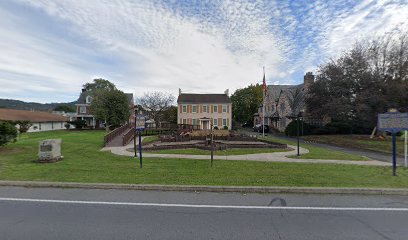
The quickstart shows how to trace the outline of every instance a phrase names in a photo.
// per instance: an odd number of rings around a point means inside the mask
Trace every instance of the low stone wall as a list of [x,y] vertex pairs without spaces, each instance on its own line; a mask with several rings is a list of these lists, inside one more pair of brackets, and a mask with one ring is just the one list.
[[[225,143],[215,142],[214,146],[214,150],[223,150],[235,148],[253,148],[274,149],[286,149],[288,145],[284,144],[275,144],[267,143],[253,144],[255,143],[247,144],[244,143],[240,144],[231,144]],[[155,145],[145,146],[143,149],[146,151],[166,150],[173,149],[184,149],[193,148],[205,150],[211,150],[211,145],[207,145],[203,140],[203,142],[197,143],[185,144],[163,145],[158,145],[160,144]]]

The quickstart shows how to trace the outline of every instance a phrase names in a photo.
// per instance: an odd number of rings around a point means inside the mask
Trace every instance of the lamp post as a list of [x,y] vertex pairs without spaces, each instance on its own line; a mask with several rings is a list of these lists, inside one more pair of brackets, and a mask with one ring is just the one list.
[[134,135],[133,139],[134,143],[134,156],[136,159],[137,155],[136,140],[136,135],[137,131],[136,126],[136,121],[137,117],[138,109],[136,106],[134,109]]
[[211,128],[211,160],[210,164],[212,168],[213,162],[213,154],[214,150],[213,139],[213,121],[212,123],[213,119],[211,122],[211,126],[210,124]]
[[300,131],[299,120],[302,120],[303,112],[300,111],[297,116],[296,118],[297,124],[297,156],[300,156],[300,138],[299,134],[300,136]]

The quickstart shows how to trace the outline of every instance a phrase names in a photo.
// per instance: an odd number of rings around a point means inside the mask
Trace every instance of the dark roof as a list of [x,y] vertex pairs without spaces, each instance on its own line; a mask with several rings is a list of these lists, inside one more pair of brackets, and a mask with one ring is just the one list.
[[85,92],[81,92],[81,93],[78,100],[77,99],[77,104],[86,104],[86,98],[89,94],[90,96],[90,92],[86,91]]
[[191,94],[187,93],[185,94],[183,93],[178,96],[177,103],[231,103],[231,101],[229,97],[225,94]]
[[63,122],[68,121],[68,118],[63,116],[46,112],[35,112],[23,110],[7,109],[0,109],[0,120],[9,121],[20,121],[41,122]]
[[133,93],[125,93],[126,97],[127,95],[129,105],[134,105],[134,102]]
[[[90,91],[84,91],[86,92],[81,92],[81,93],[77,102],[77,104],[86,104],[86,97],[92,94],[91,93]],[[134,105],[133,94],[131,93],[125,93],[125,94],[127,97],[129,105]]]

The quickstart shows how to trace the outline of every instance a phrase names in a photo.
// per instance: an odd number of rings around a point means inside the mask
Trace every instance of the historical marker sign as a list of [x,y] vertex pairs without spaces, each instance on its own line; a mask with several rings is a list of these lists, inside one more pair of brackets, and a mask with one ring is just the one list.
[[136,114],[136,129],[143,129],[145,128],[146,120],[146,116],[142,114],[138,114],[137,116]]
[[395,132],[399,132],[404,130],[408,130],[408,113],[390,112],[389,112],[382,114],[378,114],[378,129],[384,131]]
[[379,130],[391,132],[392,134],[392,141],[393,157],[392,161],[393,165],[393,175],[396,176],[396,167],[397,169],[396,160],[396,133],[397,133],[404,130],[408,130],[408,113],[400,113],[396,111],[392,111],[382,114],[378,114],[378,119],[377,126]]

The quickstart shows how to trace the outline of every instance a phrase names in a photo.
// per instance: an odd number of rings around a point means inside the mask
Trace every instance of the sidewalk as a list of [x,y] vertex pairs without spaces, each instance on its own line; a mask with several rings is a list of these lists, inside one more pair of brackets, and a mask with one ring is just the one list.
[[[297,153],[296,146],[288,145],[289,148],[296,149],[291,151],[285,152],[263,153],[254,154],[238,155],[214,156],[214,160],[235,160],[250,161],[273,162],[282,162],[305,163],[313,163],[336,164],[363,165],[376,166],[389,166],[389,163],[373,160],[362,161],[342,160],[311,159],[301,159],[289,158],[286,156],[296,155]],[[162,158],[194,159],[207,160],[212,158],[208,155],[195,155],[173,154],[161,154],[143,153],[143,157]],[[133,157],[135,153],[126,150],[133,147],[133,141],[126,146],[116,147],[106,147],[100,150],[103,151],[109,151],[114,154],[124,156],[128,156]],[[309,152],[307,149],[300,147],[300,154],[305,154]]]

